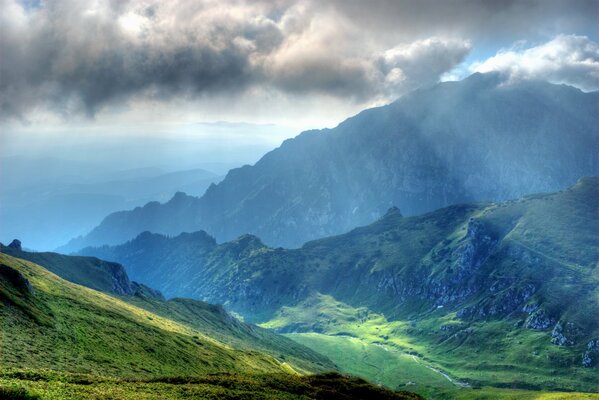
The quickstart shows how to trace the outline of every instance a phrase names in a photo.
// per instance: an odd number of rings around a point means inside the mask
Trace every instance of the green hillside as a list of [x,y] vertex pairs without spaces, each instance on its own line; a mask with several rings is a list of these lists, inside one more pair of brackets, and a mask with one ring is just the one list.
[[[372,224],[342,235],[310,242],[298,249],[269,248],[251,234],[221,245],[192,241],[187,252],[183,243],[185,236],[170,239],[148,234],[120,246],[85,249],[82,253],[124,263],[125,267],[159,276],[156,271],[168,271],[173,264],[182,275],[164,274],[171,293],[223,304],[246,319],[283,333],[321,333],[334,340],[348,336],[414,356],[457,381],[476,387],[487,386],[541,390],[571,390],[597,392],[597,362],[599,358],[599,322],[596,317],[599,306],[599,273],[596,266],[599,255],[599,178],[584,178],[570,189],[555,193],[534,195],[501,203],[456,205],[416,217],[404,217],[396,207]],[[317,341],[290,335],[295,339],[324,353],[341,366],[337,353],[329,351]],[[391,387],[403,387],[407,382],[400,373],[384,383]],[[366,374],[367,378],[377,381],[376,374]],[[427,386],[423,380],[415,384]],[[145,246],[160,242],[160,246]]]
[[408,393],[397,393],[375,387],[360,379],[349,378],[333,373],[314,375],[305,374],[334,370],[334,366],[329,360],[290,340],[262,329],[241,323],[224,312],[223,308],[192,300],[178,299],[167,302],[138,294],[132,297],[118,298],[68,282],[36,264],[0,253],[0,398],[19,399],[49,398],[53,399],[90,398],[136,399],[193,398],[249,398],[280,399],[291,398],[322,399],[329,398],[348,399],[361,398],[406,399],[419,397]]
[[[235,348],[211,335],[217,329],[211,328],[204,330],[199,322],[193,326],[171,320],[111,296],[66,281],[32,263],[2,254],[0,260],[2,267],[1,293],[3,301],[1,310],[2,332],[2,366],[9,367],[48,368],[68,372],[130,377],[143,377],[220,372],[281,372],[299,369],[291,360],[287,362],[257,351],[250,336],[242,336],[239,340],[244,343],[244,349]],[[306,349],[304,364],[308,371],[330,370],[333,366],[324,358]],[[205,319],[217,320],[219,314],[207,307],[202,311],[196,306],[198,314],[204,314]],[[224,326],[231,325],[226,314],[219,313]]]
[[135,293],[137,286],[129,280],[128,276],[121,264],[105,261],[92,257],[85,257],[67,256],[62,254],[50,252],[30,252],[22,250],[20,241],[14,239],[11,244],[7,246],[0,244],[0,253],[8,254],[14,257],[27,260],[42,266],[49,271],[54,273],[67,280],[87,287],[108,293],[123,295],[131,295]]
[[348,400],[356,399],[399,400],[416,400],[423,399],[419,395],[407,392],[393,392],[371,384],[361,379],[344,376],[334,373],[313,375],[273,374],[260,374],[252,373],[242,374],[220,373],[189,377],[172,377],[149,379],[120,379],[91,375],[58,373],[45,371],[0,371],[0,398],[14,400],[30,400],[45,399],[60,400],[83,399],[162,400],[168,399],[229,400],[249,399],[274,400]]

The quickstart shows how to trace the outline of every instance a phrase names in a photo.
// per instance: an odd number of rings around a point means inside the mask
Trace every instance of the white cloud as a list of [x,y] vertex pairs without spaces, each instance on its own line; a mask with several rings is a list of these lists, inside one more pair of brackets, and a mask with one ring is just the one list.
[[471,49],[471,43],[467,40],[452,38],[433,37],[397,46],[384,52],[381,58],[386,75],[386,81],[389,85],[385,89],[393,95],[401,94],[420,86],[437,82],[441,76],[449,71],[462,62]]
[[522,48],[525,44],[521,42],[516,43],[512,48],[499,51],[496,55],[481,62],[474,63],[470,68],[471,72],[483,72],[498,71],[505,75],[509,81],[514,81],[526,79],[543,80],[559,84],[563,83],[574,86],[586,91],[599,90],[599,46],[587,37],[572,35],[558,35],[553,40],[537,46],[528,48]]
[[[40,2],[37,7],[27,7],[17,0],[0,0],[0,120],[32,120],[52,113],[69,120],[106,113],[122,118],[136,108],[141,115],[147,104],[162,103],[165,109],[177,109],[188,105],[191,110],[209,110],[208,104],[219,102],[228,111],[237,110],[253,116],[256,107],[272,111],[272,105],[284,104],[281,115],[322,113],[336,107],[344,115],[369,105],[384,103],[420,86],[455,77],[469,71],[456,69],[471,49],[470,38],[474,31],[495,32],[495,28],[479,27],[480,21],[488,22],[501,8],[503,17],[494,23],[507,30],[506,20],[528,20],[527,16],[553,21],[556,14],[570,15],[559,3],[552,0],[547,16],[541,12],[547,3],[534,0],[535,6],[489,4],[472,0],[456,0],[456,5],[398,0],[323,2],[312,0],[174,0],[170,1],[152,0],[57,0]],[[587,39],[588,49],[576,43],[586,38],[561,36],[536,50],[509,49],[478,65],[479,69],[502,70],[517,78],[546,74],[555,81],[573,82],[577,79],[587,86],[596,71],[596,45]],[[594,4],[589,4],[574,13],[568,20],[579,21]],[[470,27],[466,30],[454,29],[456,25]],[[523,64],[516,71],[511,63]],[[306,105],[306,109],[296,110],[299,104]],[[568,53],[575,46],[580,53]],[[562,53],[551,53],[561,47]]]

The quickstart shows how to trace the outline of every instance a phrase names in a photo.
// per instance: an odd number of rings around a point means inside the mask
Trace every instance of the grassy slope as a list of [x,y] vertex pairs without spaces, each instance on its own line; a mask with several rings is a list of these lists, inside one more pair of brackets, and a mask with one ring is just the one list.
[[[429,363],[473,384],[531,388],[597,391],[596,368],[582,368],[581,359],[588,340],[599,336],[596,312],[599,307],[599,279],[597,265],[599,257],[598,178],[586,178],[570,189],[552,194],[537,195],[497,204],[458,205],[415,217],[405,218],[394,211],[374,223],[342,235],[311,242],[296,250],[270,249],[249,235],[219,246],[200,262],[186,266],[195,273],[184,277],[186,288],[194,288],[187,295],[222,303],[247,319],[284,332],[319,332],[332,335],[340,333],[416,353]],[[557,321],[573,323],[580,332],[572,346],[557,346],[551,343],[551,331]],[[554,320],[548,328],[539,330],[525,328],[531,316],[522,311],[524,304],[540,306]],[[470,242],[483,253],[485,235],[496,242],[480,265],[460,265]],[[174,262],[189,263],[193,255],[163,250],[164,261],[156,263],[165,267]],[[510,303],[521,295],[529,284],[535,288],[533,296]],[[474,223],[480,224],[481,233],[472,241],[467,237]],[[458,312],[468,308],[476,312],[473,316],[457,317]]]
[[[118,264],[101,260],[93,257],[68,256],[57,253],[49,252],[28,252],[5,246],[0,246],[0,252],[15,257],[27,260],[37,264],[67,280],[87,287],[108,293],[123,294],[131,291],[130,283],[122,266]],[[121,278],[121,282],[115,282],[116,278]],[[115,283],[121,283],[116,286]]]
[[554,400],[599,399],[599,394],[595,393],[565,392],[555,392],[532,390],[523,390],[492,387],[460,387],[460,381],[456,384],[451,382],[427,362],[388,345],[374,344],[359,338],[312,333],[287,334],[292,339],[326,354],[344,371],[384,385],[395,389],[414,391],[430,399],[484,399],[493,400],[497,399],[524,400]]
[[[290,371],[293,367],[251,347],[251,342],[245,343],[245,349],[234,348],[211,336],[212,331],[170,320],[114,297],[70,283],[32,263],[1,254],[0,262],[20,271],[31,283],[33,294],[16,293],[6,281],[2,281],[2,293],[4,300],[0,309],[2,328],[2,366],[10,367],[50,368],[70,372],[107,374],[117,376],[145,376],[191,374],[226,371],[231,372],[281,372]],[[303,366],[314,371],[330,368],[325,359],[319,359],[312,353],[314,359],[322,364],[305,362]]]
[[133,296],[125,299],[127,302],[156,314],[198,330],[210,337],[217,338],[221,342],[236,349],[268,354],[280,362],[292,364],[295,370],[307,372],[317,370],[333,369],[334,367],[329,360],[323,357],[304,346],[296,346],[294,342],[289,339],[265,329],[256,326],[243,323],[227,314],[222,306],[210,304],[190,299],[173,299],[165,302],[155,298]]
[[[356,398],[409,399],[419,397],[409,393],[396,393],[373,386],[362,380],[331,374],[304,376],[296,372],[323,371],[332,367],[328,360],[289,340],[239,322],[227,315],[222,308],[195,301],[181,300],[162,302],[154,298],[134,298],[142,308],[115,297],[65,281],[36,264],[0,253],[0,398],[28,399],[33,398],[58,399],[85,398],[141,399],[188,398],[224,399],[231,398],[295,399]],[[158,313],[174,313],[173,320],[162,317]],[[290,355],[278,353],[290,350]]]

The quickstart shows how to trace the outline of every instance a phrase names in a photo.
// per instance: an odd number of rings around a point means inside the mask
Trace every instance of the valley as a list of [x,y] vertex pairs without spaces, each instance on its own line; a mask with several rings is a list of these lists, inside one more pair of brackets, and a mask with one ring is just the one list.
[[461,382],[456,382],[453,378],[447,379],[447,375],[436,367],[431,367],[412,354],[405,353],[398,349],[383,347],[379,344],[371,344],[355,337],[312,333],[285,334],[290,338],[328,356],[344,371],[353,375],[362,377],[372,382],[379,382],[388,387],[414,391],[429,399],[508,399],[512,400],[523,399],[572,399],[589,400],[599,398],[599,394],[595,393],[573,392],[558,392],[550,391],[502,388],[487,386],[472,387]]
[[0,400],[599,400],[599,0],[367,0],[216,0],[93,0],[0,0]]
[[[413,381],[421,394],[435,395],[457,387],[448,378],[477,390],[490,387],[521,390],[594,392],[596,388],[596,368],[583,363],[586,355],[595,354],[590,344],[599,332],[593,312],[597,307],[597,223],[596,202],[599,192],[598,178],[584,178],[571,188],[556,193],[532,195],[503,203],[458,205],[415,217],[405,217],[395,207],[371,225],[354,229],[347,234],[306,243],[301,249],[272,249],[248,234],[228,243],[219,244],[203,231],[170,238],[146,232],[124,245],[84,249],[81,253],[123,263],[135,276],[146,277],[169,296],[181,295],[224,304],[226,308],[248,321],[283,334],[332,358],[341,368],[394,389]],[[394,373],[379,370],[363,360],[387,354],[386,364]],[[173,268],[178,272],[161,280],[160,271]],[[427,378],[415,379],[416,374]]]
[[235,398],[258,395],[268,398],[346,399],[364,395],[385,399],[418,399],[418,395],[390,391],[373,386],[362,380],[340,376],[331,361],[301,345],[265,330],[244,324],[231,317],[220,307],[191,300],[166,301],[138,293],[133,297],[115,297],[65,281],[36,264],[0,253],[0,334],[0,397],[12,399],[30,399],[45,398],[60,399],[106,397],[139,399],[184,398],[194,394],[203,398]]

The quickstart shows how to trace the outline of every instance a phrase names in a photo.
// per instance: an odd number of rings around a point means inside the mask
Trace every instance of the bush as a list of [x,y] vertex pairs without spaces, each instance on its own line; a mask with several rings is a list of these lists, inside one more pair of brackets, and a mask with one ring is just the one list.
[[9,400],[34,400],[39,399],[39,396],[30,394],[26,389],[19,387],[10,387],[0,386],[0,399]]

